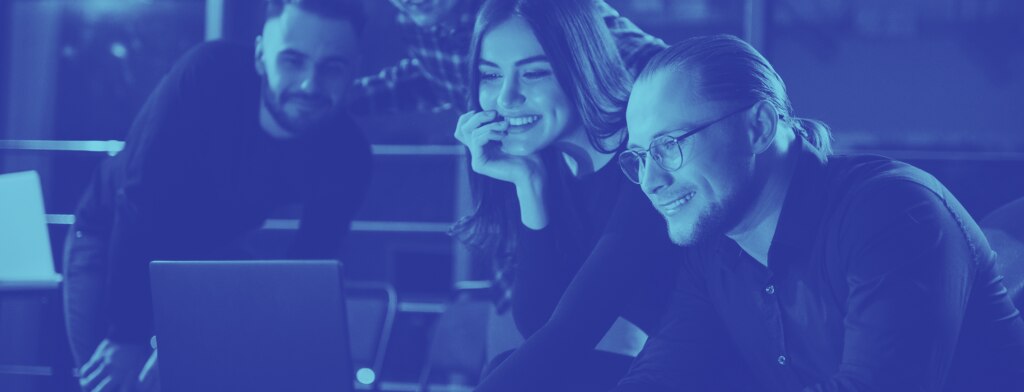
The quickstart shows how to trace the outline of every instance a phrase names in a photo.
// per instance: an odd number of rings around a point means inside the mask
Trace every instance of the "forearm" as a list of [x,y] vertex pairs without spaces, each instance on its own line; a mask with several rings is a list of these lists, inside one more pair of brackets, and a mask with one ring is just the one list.
[[[148,264],[156,258],[179,258],[183,256],[182,249],[194,249],[200,246],[195,239],[189,237],[184,225],[172,223],[171,216],[185,214],[186,207],[140,195],[159,193],[155,191],[144,191],[133,185],[120,188],[114,206],[114,217],[108,245],[109,265],[104,296],[108,320],[107,338],[119,343],[144,343],[153,335],[151,290]],[[165,188],[159,188],[165,196],[169,191]]]
[[104,301],[108,316],[108,338],[119,343],[145,343],[153,333],[151,291],[150,287],[148,266],[150,259],[145,251],[146,247],[153,244],[145,241],[132,241],[124,236],[115,234],[111,243],[110,254],[110,267],[108,271]]
[[535,230],[539,230],[548,226],[548,212],[544,200],[544,182],[541,176],[534,175],[516,183],[516,192],[520,208],[521,222],[528,228]]
[[537,231],[520,225],[517,234],[518,242],[514,257],[516,268],[512,299],[512,309],[516,326],[525,337],[531,336],[548,322],[563,293],[575,274],[575,269],[569,267],[572,263],[567,262],[570,257],[557,241],[555,228],[549,227]]
[[475,390],[481,392],[540,390],[552,390],[563,382],[573,383],[572,377],[587,377],[588,368],[594,356],[599,353],[593,349],[611,322],[600,323],[570,322],[548,322],[528,339],[485,378]]

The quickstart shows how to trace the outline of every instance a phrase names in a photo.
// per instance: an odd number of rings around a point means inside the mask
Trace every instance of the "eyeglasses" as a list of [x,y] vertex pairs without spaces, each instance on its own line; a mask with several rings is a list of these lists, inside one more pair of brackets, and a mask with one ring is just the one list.
[[[667,171],[675,171],[682,167],[684,162],[681,143],[685,139],[702,131],[714,124],[752,107],[746,106],[690,130],[676,137],[668,136],[661,136],[652,141],[648,149],[644,150],[625,150],[619,154],[619,165],[623,172],[629,180],[636,184],[640,184],[640,171],[646,167],[646,158],[649,154],[661,168]],[[670,133],[677,132],[678,130],[668,132]]]

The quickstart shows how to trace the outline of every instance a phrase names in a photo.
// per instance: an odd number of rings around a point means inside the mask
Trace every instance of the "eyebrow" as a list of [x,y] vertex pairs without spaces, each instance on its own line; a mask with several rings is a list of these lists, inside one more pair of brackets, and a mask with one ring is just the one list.
[[[532,56],[516,61],[513,65],[520,66],[532,63],[541,62],[546,62],[550,63],[550,61],[546,55],[541,54],[539,55]],[[497,63],[492,62],[485,59],[480,59],[481,65],[492,66],[490,67],[501,68]]]
[[286,55],[299,57],[304,58],[309,57],[303,53],[293,49],[285,49],[280,52],[279,51],[279,56],[281,56]]
[[[319,63],[334,62],[340,62],[346,64],[346,65],[351,63],[351,60],[349,58],[342,56],[328,56],[320,59]],[[299,51],[292,49],[285,49],[279,52],[279,56],[293,56],[298,57],[304,59],[308,58],[309,56]]]
[[[693,127],[679,127],[681,128],[666,129],[658,132],[651,136],[650,140],[653,141],[660,137],[665,136],[670,133],[677,132],[685,131]],[[627,149],[644,148],[644,147],[638,145],[630,141],[627,145]],[[688,124],[682,124],[685,125],[690,125]]]

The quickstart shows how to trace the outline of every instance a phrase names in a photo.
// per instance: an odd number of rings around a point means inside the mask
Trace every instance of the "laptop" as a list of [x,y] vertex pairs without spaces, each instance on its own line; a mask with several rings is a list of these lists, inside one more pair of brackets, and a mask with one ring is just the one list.
[[35,171],[25,171],[6,174],[0,174],[0,289],[5,290],[40,289],[55,288],[62,279],[55,269],[44,207],[40,178]]
[[322,391],[349,392],[354,390],[353,374],[340,262],[332,260],[268,260],[264,261],[155,261],[150,264],[161,388],[162,392],[249,391]]

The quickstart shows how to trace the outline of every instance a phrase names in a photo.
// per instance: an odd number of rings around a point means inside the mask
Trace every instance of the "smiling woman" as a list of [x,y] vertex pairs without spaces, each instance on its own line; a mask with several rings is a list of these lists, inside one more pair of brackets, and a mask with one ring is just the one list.
[[483,110],[494,111],[508,122],[505,137],[500,140],[501,151],[514,155],[530,155],[559,139],[568,140],[574,139],[585,143],[575,109],[556,79],[549,59],[527,23],[522,17],[514,16],[493,28],[481,43],[479,66],[480,80],[478,101]]
[[[518,330],[528,339],[518,350],[493,363],[477,391],[514,390],[605,390],[612,387],[631,362],[630,348],[614,347],[607,351],[596,350],[603,338],[623,342],[653,327],[668,285],[669,258],[650,256],[672,251],[659,217],[639,191],[609,162],[624,145],[624,111],[631,79],[599,14],[601,3],[588,0],[545,1],[529,0],[489,0],[484,3],[477,18],[470,50],[470,111],[460,117],[455,136],[470,150],[475,212],[455,225],[452,233],[494,266],[503,306],[510,303]],[[620,317],[633,323],[633,329],[609,329]]]

